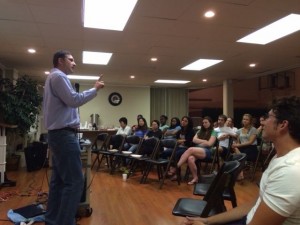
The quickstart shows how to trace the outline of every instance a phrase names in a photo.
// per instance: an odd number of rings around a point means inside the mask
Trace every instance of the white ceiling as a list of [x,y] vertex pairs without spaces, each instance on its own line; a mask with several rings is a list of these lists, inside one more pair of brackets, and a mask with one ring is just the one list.
[[[254,45],[235,42],[240,38],[270,23],[291,13],[300,13],[300,5],[299,0],[177,0],[139,0],[123,32],[82,28],[82,0],[0,0],[0,63],[7,67],[17,69],[20,74],[27,74],[43,82],[45,78],[44,71],[50,70],[52,63],[52,57],[54,52],[60,49],[67,49],[71,51],[77,63],[76,74],[96,75],[100,73],[105,74],[104,80],[107,85],[152,86],[163,86],[152,83],[158,79],[173,79],[192,80],[182,87],[199,88],[221,84],[223,79],[245,79],[284,70],[300,67],[300,31],[266,45]],[[107,66],[91,65],[82,65],[82,50],[112,52],[113,56]],[[201,71],[181,71],[180,68],[200,58],[208,58],[223,59],[223,62]],[[214,19],[207,19],[203,17],[204,12],[209,9],[217,11]],[[35,48],[38,52],[33,55],[26,53],[29,47]],[[251,69],[247,66],[253,62],[258,63],[257,67]],[[158,62],[151,62],[149,57],[158,57]],[[136,75],[135,79],[129,79],[129,75]],[[202,82],[203,78],[209,79],[207,83]]]

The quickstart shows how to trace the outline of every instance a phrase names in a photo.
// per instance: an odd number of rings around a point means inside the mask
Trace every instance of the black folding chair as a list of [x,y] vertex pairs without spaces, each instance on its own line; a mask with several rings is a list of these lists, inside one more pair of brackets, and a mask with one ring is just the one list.
[[202,200],[199,199],[183,198],[178,199],[173,209],[172,214],[176,216],[183,216],[181,217],[189,216],[194,217],[196,216],[205,217],[226,211],[226,208],[224,204],[222,196],[224,191],[227,187],[230,182],[229,182],[232,178],[239,167],[240,163],[237,161],[232,161],[228,162],[224,162],[224,163],[209,188],[206,194]]
[[[96,154],[96,157],[92,165],[91,169],[93,169],[94,165],[95,165],[97,161],[98,163],[97,171],[99,169],[102,161],[103,156],[104,156],[108,149],[107,147],[107,143],[109,139],[109,134],[107,133],[100,133],[102,134],[98,134],[96,139],[92,146],[92,150],[91,152],[92,154]],[[106,159],[107,165],[109,164],[107,156]],[[100,155],[102,155],[101,160],[100,159]]]
[[[239,154],[229,155],[228,161],[238,161],[240,164],[239,168],[237,169],[231,178],[227,187],[224,191],[222,196],[224,201],[225,200],[231,201],[232,207],[237,207],[237,202],[236,195],[234,189],[235,183],[237,178],[239,174],[243,169],[245,164],[246,158],[246,154],[242,153]],[[212,174],[210,175],[205,175],[201,177],[200,182],[195,185],[193,194],[196,195],[205,196],[213,180],[217,175],[216,174]]]
[[[137,166],[140,166],[142,170],[142,175],[147,163],[145,163],[146,160],[153,159],[158,147],[159,147],[160,140],[158,138],[152,137],[151,138],[145,139],[142,141],[141,146],[136,153],[137,154],[132,154],[127,158],[130,158],[131,162],[130,169],[128,176],[128,177],[136,171]],[[149,154],[144,154],[145,151],[143,150],[147,149],[147,153]]]
[[[158,179],[160,182],[159,188],[161,189],[164,183],[164,181],[167,175],[167,171],[168,171],[171,165],[171,163],[175,163],[175,153],[177,146],[177,140],[175,139],[162,139],[160,142],[160,146],[156,151],[152,159],[146,160],[146,169],[145,169],[142,177],[140,183],[145,183],[150,172],[154,165],[155,167],[156,165],[157,169]],[[161,148],[165,148],[172,149],[172,151],[171,156],[167,159],[165,159],[159,158]],[[180,178],[181,177],[177,176],[178,185],[180,185]]]

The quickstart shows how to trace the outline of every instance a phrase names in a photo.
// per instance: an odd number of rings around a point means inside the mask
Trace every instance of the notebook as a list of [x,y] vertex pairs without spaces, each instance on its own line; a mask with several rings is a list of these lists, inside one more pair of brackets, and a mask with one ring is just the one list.
[[38,205],[33,204],[31,205],[30,205],[16,209],[13,210],[14,213],[18,213],[19,214],[25,218],[32,218],[36,216],[42,215],[43,214],[47,212]]

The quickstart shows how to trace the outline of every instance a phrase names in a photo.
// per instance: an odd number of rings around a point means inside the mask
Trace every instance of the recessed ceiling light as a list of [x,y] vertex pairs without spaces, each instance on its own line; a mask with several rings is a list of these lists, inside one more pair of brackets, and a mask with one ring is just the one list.
[[250,65],[249,63],[249,67],[255,67],[257,65],[255,63],[251,63]]
[[85,80],[98,80],[99,78],[99,76],[92,76],[78,75],[68,75],[66,76],[70,79]]
[[298,14],[291,14],[270,24],[238,40],[237,42],[250,43],[255,44],[259,44],[264,45],[271,42],[283,37],[300,30],[300,15]]
[[204,16],[208,18],[211,18],[215,16],[215,12],[210,10],[210,11],[205,12]]
[[151,60],[152,61],[154,62],[158,60],[156,57],[152,57]]
[[32,48],[29,48],[27,51],[32,54],[36,53],[36,50]]
[[83,51],[83,57],[82,62],[85,64],[90,64],[103,65],[107,65],[112,55],[112,53],[98,52]]
[[203,82],[207,82],[207,79],[202,79]]
[[43,72],[47,75],[49,75],[51,73],[48,71]]
[[102,29],[112,30],[123,31],[124,28],[138,0],[84,0],[84,27]]
[[192,70],[199,71],[214,65],[219,63],[223,61],[223,60],[206,59],[200,59],[180,69],[183,70]]
[[133,75],[131,75],[130,78],[133,79],[136,77]]
[[156,80],[155,83],[162,83],[177,84],[185,84],[190,82],[191,81],[179,80]]

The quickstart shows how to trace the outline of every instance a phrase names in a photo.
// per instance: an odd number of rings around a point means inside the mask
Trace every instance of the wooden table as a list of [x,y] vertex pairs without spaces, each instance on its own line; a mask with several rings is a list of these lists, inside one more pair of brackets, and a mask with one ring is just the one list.
[[96,139],[98,134],[104,133],[108,133],[109,135],[113,135],[117,133],[117,130],[115,129],[102,129],[98,130],[81,130],[78,132],[83,134],[82,138],[87,139],[89,139],[93,144]]

